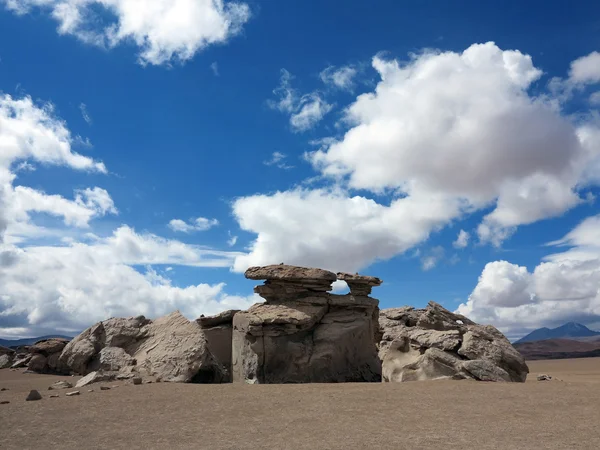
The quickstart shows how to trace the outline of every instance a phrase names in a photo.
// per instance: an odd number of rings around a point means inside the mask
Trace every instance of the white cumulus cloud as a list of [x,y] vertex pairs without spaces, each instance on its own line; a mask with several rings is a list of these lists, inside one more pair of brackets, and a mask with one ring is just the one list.
[[[373,57],[373,66],[382,79],[373,91],[360,95],[346,108],[345,121],[349,128],[341,138],[327,137],[319,140],[320,149],[306,155],[317,171],[337,187],[327,189],[297,190],[241,198],[234,202],[234,213],[242,229],[258,235],[248,254],[236,259],[235,270],[241,270],[250,265],[282,262],[313,265],[338,270],[357,270],[379,259],[389,258],[422,242],[433,232],[453,221],[478,210],[491,209],[477,230],[479,240],[499,245],[520,226],[562,214],[582,201],[580,190],[600,182],[600,127],[591,120],[574,123],[564,115],[546,92],[536,98],[529,89],[543,75],[529,56],[517,50],[503,50],[490,42],[472,45],[463,52],[426,51],[404,62]],[[272,105],[283,111],[293,111],[297,97],[290,85],[291,74],[283,72],[282,85],[276,92],[279,100]],[[376,203],[374,195],[382,193],[390,194],[393,200],[387,204]]]
[[524,267],[505,261],[490,262],[485,267],[474,290],[466,303],[461,304],[458,311],[477,321],[496,324],[511,336],[519,337],[536,328],[544,326],[556,326],[569,321],[592,323],[600,321],[600,215],[587,218],[561,240],[551,243],[550,246],[569,246],[567,250],[549,255],[531,271]]
[[176,61],[188,61],[198,52],[210,45],[226,42],[230,37],[238,34],[250,17],[250,8],[244,3],[220,0],[2,0],[8,9],[18,14],[25,14],[37,9],[49,13],[58,23],[58,33],[72,35],[86,43],[107,47],[114,47],[125,42],[134,42],[140,49],[139,59],[141,63],[158,65]]
[[[190,319],[230,308],[246,308],[258,299],[254,296],[235,296],[226,293],[224,283],[177,286],[154,269],[152,265],[182,265],[194,267],[230,267],[241,253],[220,251],[167,239],[148,233],[139,233],[127,225],[120,226],[105,238],[93,232],[94,219],[119,212],[106,189],[95,187],[75,190],[72,199],[18,184],[18,173],[35,163],[41,169],[51,165],[82,171],[106,173],[105,164],[73,151],[73,139],[65,123],[56,116],[51,105],[37,105],[28,97],[15,99],[7,95],[0,95],[0,335],[19,337],[61,332],[75,334],[95,322],[113,316],[128,316],[142,314],[154,317],[179,309]],[[33,213],[49,215],[62,219],[64,224],[50,228],[39,225]],[[215,219],[198,218],[187,225],[199,230],[216,225]]]
[[461,229],[458,234],[458,235],[456,239],[453,243],[454,248],[461,249],[467,247],[468,243],[469,243],[470,235],[469,233]]

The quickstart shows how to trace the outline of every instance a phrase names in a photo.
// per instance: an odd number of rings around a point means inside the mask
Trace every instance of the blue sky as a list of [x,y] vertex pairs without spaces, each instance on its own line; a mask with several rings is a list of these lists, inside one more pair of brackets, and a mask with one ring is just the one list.
[[[4,110],[0,118],[0,143],[3,221],[0,267],[0,335],[17,337],[54,330],[75,331],[109,315],[162,314],[179,307],[188,317],[251,304],[253,284],[240,273],[250,264],[281,263],[318,265],[333,270],[353,270],[381,277],[385,283],[374,291],[383,308],[436,301],[517,336],[541,325],[556,325],[573,318],[594,326],[600,322],[600,238],[595,234],[600,154],[600,63],[600,4],[580,1],[576,9],[567,2],[407,2],[323,1],[172,2],[145,0],[143,13],[132,9],[130,0],[103,1],[0,0],[0,93]],[[65,148],[86,158],[80,167],[64,154]],[[561,247],[544,245],[568,236]],[[470,239],[455,243],[461,229]]]

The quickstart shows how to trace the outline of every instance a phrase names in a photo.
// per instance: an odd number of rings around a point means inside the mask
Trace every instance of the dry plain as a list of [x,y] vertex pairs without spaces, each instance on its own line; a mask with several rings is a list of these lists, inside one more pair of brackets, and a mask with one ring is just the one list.
[[[386,384],[230,385],[173,384],[159,383],[136,386],[123,382],[98,384],[79,389],[81,396],[65,397],[66,391],[56,391],[61,398],[49,398],[48,386],[60,378],[73,382],[76,378],[29,374],[0,369],[0,387],[9,389],[0,393],[0,401],[11,401],[0,406],[0,449],[170,449],[492,449],[600,449],[600,358],[570,360],[534,361],[529,363],[531,372],[527,383],[486,383],[470,381],[441,381]],[[45,398],[35,402],[23,401],[30,389],[38,389]],[[536,382],[537,373],[546,373],[560,380]],[[99,385],[114,386],[109,390],[100,392]]]

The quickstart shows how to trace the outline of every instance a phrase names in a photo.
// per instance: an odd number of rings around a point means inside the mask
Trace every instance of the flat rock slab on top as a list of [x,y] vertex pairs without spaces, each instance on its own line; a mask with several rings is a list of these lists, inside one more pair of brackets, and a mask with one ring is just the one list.
[[337,279],[340,280],[345,281],[349,284],[363,284],[371,286],[379,286],[382,284],[382,280],[376,277],[356,274],[352,274],[340,272],[337,275]]
[[254,280],[269,280],[290,281],[315,280],[329,282],[337,281],[337,276],[332,272],[316,268],[308,268],[281,264],[279,265],[272,265],[261,267],[250,267],[245,273],[246,278]]

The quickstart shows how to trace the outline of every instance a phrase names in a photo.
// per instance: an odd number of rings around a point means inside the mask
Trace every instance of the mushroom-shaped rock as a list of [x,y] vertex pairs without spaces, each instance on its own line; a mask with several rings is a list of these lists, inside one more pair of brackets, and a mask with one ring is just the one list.
[[371,293],[372,287],[379,286],[382,284],[382,280],[376,277],[371,276],[367,276],[356,274],[352,274],[340,272],[336,274],[338,280],[345,281],[348,285],[350,289],[351,294],[354,295],[367,296]]

